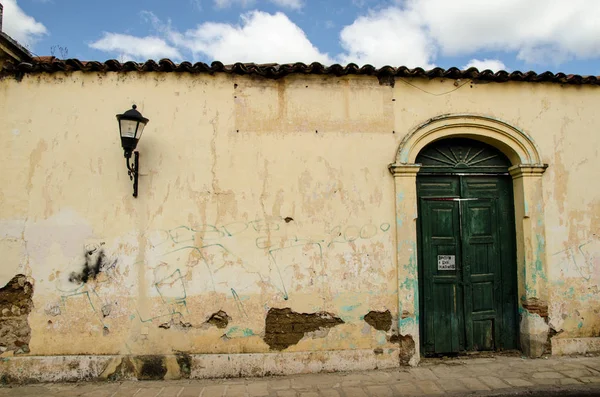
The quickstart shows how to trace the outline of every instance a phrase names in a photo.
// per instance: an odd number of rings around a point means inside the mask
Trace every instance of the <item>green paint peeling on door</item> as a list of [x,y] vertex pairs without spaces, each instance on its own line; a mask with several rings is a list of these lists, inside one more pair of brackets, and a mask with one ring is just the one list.
[[457,353],[461,351],[513,349],[517,347],[517,303],[514,210],[512,198],[512,180],[506,173],[509,163],[505,156],[495,149],[479,142],[462,139],[437,142],[424,150],[416,160],[424,164],[417,180],[419,215],[418,229],[419,285],[421,320],[421,348],[424,354]]

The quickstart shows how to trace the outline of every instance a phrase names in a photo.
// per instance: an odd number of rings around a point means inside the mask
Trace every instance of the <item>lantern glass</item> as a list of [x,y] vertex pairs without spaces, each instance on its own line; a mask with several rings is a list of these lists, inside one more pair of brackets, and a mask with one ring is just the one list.
[[136,130],[138,126],[139,121],[136,120],[122,119],[120,121],[120,131],[121,137],[126,138],[136,138],[140,139],[136,136]]

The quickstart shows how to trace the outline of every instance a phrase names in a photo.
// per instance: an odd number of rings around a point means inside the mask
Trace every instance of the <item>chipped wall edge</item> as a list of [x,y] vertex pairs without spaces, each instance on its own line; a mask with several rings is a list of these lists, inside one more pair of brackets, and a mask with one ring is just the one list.
[[352,350],[247,354],[194,354],[152,355],[60,356],[39,356],[13,357],[0,359],[0,383],[70,382],[74,381],[111,380],[149,380],[204,379],[208,378],[277,376],[307,373],[353,371],[396,368],[400,366],[399,357],[399,348],[376,351],[366,349]]

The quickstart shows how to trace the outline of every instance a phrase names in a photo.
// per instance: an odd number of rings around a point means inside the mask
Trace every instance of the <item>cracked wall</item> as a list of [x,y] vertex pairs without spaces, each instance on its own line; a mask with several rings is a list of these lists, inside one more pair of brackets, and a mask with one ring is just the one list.
[[[543,177],[543,203],[526,203],[531,206],[545,205],[545,219],[521,219],[517,222],[545,223],[547,236],[529,236],[538,253],[525,264],[536,269],[535,281],[547,279],[548,296],[535,296],[524,282],[519,288],[521,303],[534,296],[548,303],[547,325],[552,340],[599,336],[599,190],[593,183],[598,153],[596,86],[566,87],[553,84],[467,84],[456,90],[453,80],[411,79],[412,86],[365,76],[291,76],[273,81],[246,76],[153,73],[25,75],[21,81],[0,80],[0,107],[7,110],[0,127],[0,167],[0,253],[5,261],[0,270],[0,285],[19,273],[36,283],[28,322],[31,329],[28,355],[138,355],[267,353],[281,349],[284,353],[359,351],[380,356],[402,353],[401,362],[415,362],[418,350],[419,309],[398,302],[418,302],[416,280],[398,279],[398,270],[414,269],[417,263],[396,263],[397,252],[414,252],[417,244],[411,236],[395,236],[401,222],[414,222],[414,213],[396,218],[395,202],[409,199],[395,193],[393,180],[387,169],[401,140],[419,123],[444,113],[475,113],[505,120],[532,136],[549,167]],[[118,131],[114,116],[134,104],[151,120],[139,144],[141,172],[138,199],[133,198],[118,139],[105,131]],[[273,332],[273,310],[289,309],[291,316],[331,312],[330,324],[279,323],[285,337]],[[122,90],[127,92],[117,104],[113,98]],[[514,108],[517,98],[525,106]]]

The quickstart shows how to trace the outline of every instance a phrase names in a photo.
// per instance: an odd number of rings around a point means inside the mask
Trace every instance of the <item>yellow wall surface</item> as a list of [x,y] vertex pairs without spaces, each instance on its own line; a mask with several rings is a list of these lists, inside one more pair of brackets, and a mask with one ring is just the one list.
[[[344,322],[318,329],[299,329],[302,339],[286,348],[286,352],[357,349],[393,349],[399,320],[394,179],[388,169],[404,136],[427,119],[444,114],[469,113],[500,119],[530,135],[548,168],[542,178],[545,236],[536,236],[537,253],[544,259],[537,275],[548,283],[549,325],[560,333],[553,338],[576,338],[600,336],[600,186],[597,182],[600,141],[600,87],[539,83],[478,83],[466,80],[397,79],[394,86],[380,84],[376,77],[293,75],[276,80],[248,76],[138,72],[100,74],[75,72],[25,75],[21,81],[9,77],[0,81],[0,257],[0,286],[22,273],[33,283],[33,308],[28,318],[32,337],[25,355],[98,354],[238,353],[273,351],[265,341],[265,320],[271,308],[290,308],[294,313],[317,313],[322,322],[337,318]],[[140,164],[139,198],[133,198],[115,118],[134,103],[150,121],[139,144]],[[370,311],[389,312],[394,316],[391,329],[377,330],[363,319]],[[103,265],[97,277],[81,284],[74,276],[88,263]],[[225,328],[206,321],[221,310],[229,317]]]

